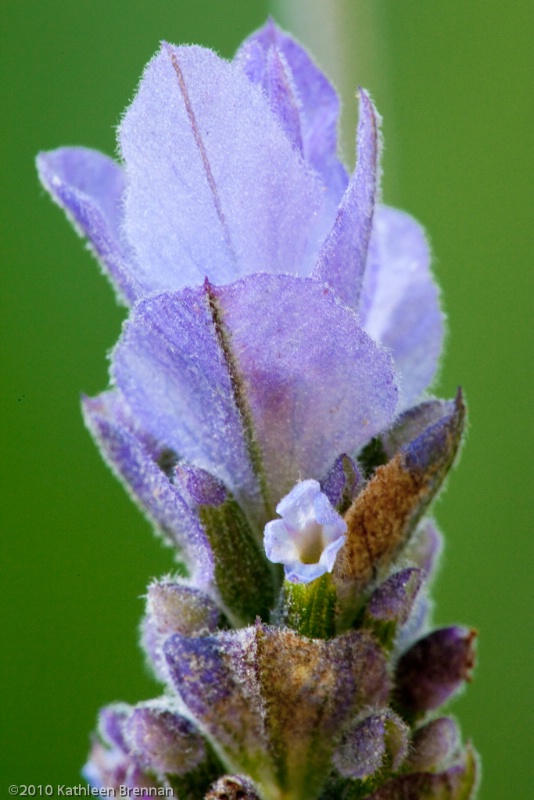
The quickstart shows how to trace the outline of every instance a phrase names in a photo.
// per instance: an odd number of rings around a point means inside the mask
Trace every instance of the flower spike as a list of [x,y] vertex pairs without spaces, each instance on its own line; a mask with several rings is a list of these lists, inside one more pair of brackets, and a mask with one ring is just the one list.
[[432,630],[430,589],[443,541],[428,513],[461,447],[466,410],[461,391],[453,402],[428,397],[443,339],[443,317],[426,237],[417,221],[380,203],[380,117],[367,91],[360,88],[356,168],[350,177],[337,156],[338,97],[309,54],[271,19],[243,42],[232,62],[203,47],[163,44],[146,68],[118,132],[121,163],[85,148],[63,148],[38,155],[37,168],[43,185],[87,241],[130,311],[111,357],[111,386],[99,396],[81,400],[85,421],[107,464],[177,557],[177,573],[149,582],[140,641],[163,696],[134,705],[116,703],[102,710],[84,775],[94,789],[144,797],[171,796],[194,800],[473,800],[477,788],[478,762],[470,746],[463,746],[455,722],[438,711],[470,678],[474,662],[474,631],[457,626]]

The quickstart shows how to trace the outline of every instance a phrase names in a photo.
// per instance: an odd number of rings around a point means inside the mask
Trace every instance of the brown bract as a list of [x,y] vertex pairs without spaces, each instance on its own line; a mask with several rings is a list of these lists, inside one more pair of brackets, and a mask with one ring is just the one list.
[[387,464],[378,467],[370,480],[345,514],[347,526],[347,539],[337,558],[333,573],[339,597],[340,626],[350,625],[366,590],[373,581],[385,577],[390,566],[409,539],[423,514],[441,487],[458,451],[465,423],[465,407],[460,390],[449,412],[442,419],[428,427],[394,456]]
[[388,565],[405,542],[410,531],[412,522],[428,493],[428,489],[423,473],[413,473],[405,468],[402,454],[397,454],[389,463],[378,468],[375,474],[364,490],[356,499],[345,515],[348,530],[346,543],[335,564],[334,577],[339,588],[356,585],[362,588],[375,578],[380,567]]

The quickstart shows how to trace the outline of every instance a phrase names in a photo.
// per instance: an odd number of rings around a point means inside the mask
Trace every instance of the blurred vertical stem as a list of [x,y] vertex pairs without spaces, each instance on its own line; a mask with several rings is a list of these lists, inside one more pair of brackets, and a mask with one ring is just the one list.
[[[340,152],[347,167],[352,170],[355,160],[355,132],[357,113],[355,94],[359,85],[369,90],[380,112],[385,118],[388,153],[394,152],[394,138],[392,106],[388,89],[387,26],[387,8],[385,3],[368,0],[271,0],[272,13],[276,21],[304,44],[322,69],[333,82],[342,100],[342,109],[340,131]],[[395,168],[391,156],[386,155],[387,195],[392,195],[395,187]]]

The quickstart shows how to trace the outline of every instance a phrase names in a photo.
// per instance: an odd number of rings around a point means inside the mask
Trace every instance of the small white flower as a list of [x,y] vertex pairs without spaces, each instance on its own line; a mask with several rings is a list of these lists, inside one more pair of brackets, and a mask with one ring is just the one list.
[[276,510],[282,518],[270,522],[265,526],[264,537],[264,546],[266,554],[270,561],[283,564],[287,581],[295,583],[308,583],[333,569],[337,554],[344,543],[347,526],[342,517],[335,511],[328,498],[321,490],[320,485],[316,480],[309,479],[298,483],[278,504]]

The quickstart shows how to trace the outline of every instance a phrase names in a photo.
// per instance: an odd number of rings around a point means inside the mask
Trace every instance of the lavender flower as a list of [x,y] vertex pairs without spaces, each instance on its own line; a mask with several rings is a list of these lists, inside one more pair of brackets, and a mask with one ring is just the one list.
[[426,513],[457,454],[466,417],[462,394],[450,402],[425,398],[442,348],[443,320],[424,233],[410,216],[380,204],[380,119],[368,94],[361,89],[356,168],[350,178],[336,155],[337,96],[306,52],[271,21],[245,41],[231,63],[202,48],[164,45],[148,66],[119,130],[120,164],[90,149],[64,148],[37,157],[41,181],[88,241],[130,313],[111,359],[111,390],[83,401],[83,415],[104,457],[157,530],[173,547],[188,577],[168,577],[149,586],[141,638],[149,663],[166,690],[159,700],[104,710],[85,774],[94,785],[173,789],[182,798],[236,797],[266,800],[327,798],[470,798],[476,789],[476,761],[470,748],[463,748],[453,720],[427,716],[462,686],[473,666],[473,634],[457,627],[430,632],[428,587],[441,539]]
[[324,574],[332,571],[338,551],[345,542],[346,523],[332,506],[327,496],[322,492],[317,481],[308,480],[300,482],[278,504],[276,510],[282,519],[269,522],[265,527],[264,544],[267,557],[271,562],[284,564],[286,579],[295,583],[312,581]]

